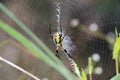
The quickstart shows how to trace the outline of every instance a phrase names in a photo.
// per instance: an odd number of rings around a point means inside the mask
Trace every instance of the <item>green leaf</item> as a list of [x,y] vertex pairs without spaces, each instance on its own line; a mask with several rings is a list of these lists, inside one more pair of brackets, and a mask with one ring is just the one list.
[[88,59],[88,64],[89,70],[89,74],[92,74],[93,70],[92,59],[90,56]]
[[110,79],[111,80],[120,80],[120,74],[119,74],[115,76]]
[[82,68],[81,70],[83,71],[80,71],[78,66],[73,60],[73,64],[76,75],[79,77],[79,80],[87,80],[87,77],[84,70]]
[[82,78],[82,80],[87,80],[87,77],[84,70],[82,69],[80,70],[82,70],[81,74]]
[[116,38],[120,37],[119,36],[116,26],[115,28]]
[[74,70],[75,74],[79,77],[80,80],[81,78],[81,76],[79,68],[77,64],[72,60]]
[[120,50],[120,37],[117,37],[118,35],[117,29],[115,27],[116,36],[116,40],[114,46],[113,53],[113,57],[111,58],[115,59],[118,58],[118,54]]

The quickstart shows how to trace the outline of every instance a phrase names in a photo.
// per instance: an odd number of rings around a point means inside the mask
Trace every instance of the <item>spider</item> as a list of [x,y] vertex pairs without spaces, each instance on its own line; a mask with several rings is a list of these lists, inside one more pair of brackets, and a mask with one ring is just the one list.
[[[67,54],[69,58],[72,58],[70,54],[68,54],[66,49],[63,47],[62,43],[65,36],[63,36],[62,32],[62,28],[60,32],[56,31],[58,32],[52,33],[51,30],[51,23],[50,25],[50,31],[51,37],[56,46],[56,55],[59,59],[60,58],[59,54],[58,50],[59,52],[59,48],[62,48],[66,54]],[[61,26],[60,27],[61,29]]]

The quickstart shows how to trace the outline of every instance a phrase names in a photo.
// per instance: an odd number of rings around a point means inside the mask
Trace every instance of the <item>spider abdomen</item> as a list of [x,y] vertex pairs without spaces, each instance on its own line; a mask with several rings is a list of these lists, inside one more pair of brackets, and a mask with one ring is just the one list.
[[53,35],[53,40],[55,44],[61,44],[62,42],[62,36],[59,32],[55,32]]

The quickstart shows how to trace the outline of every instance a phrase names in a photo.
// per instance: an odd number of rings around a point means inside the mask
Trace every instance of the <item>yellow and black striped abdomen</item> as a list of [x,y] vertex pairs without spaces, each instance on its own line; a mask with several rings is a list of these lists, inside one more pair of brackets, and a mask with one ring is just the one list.
[[57,32],[53,34],[53,40],[55,44],[61,44],[62,42],[62,36],[58,33],[60,32]]

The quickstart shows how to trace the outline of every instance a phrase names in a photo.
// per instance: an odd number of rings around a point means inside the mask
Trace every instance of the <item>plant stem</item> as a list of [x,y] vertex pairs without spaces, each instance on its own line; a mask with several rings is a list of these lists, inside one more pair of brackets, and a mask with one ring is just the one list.
[[92,80],[92,74],[89,74],[89,80]]
[[93,70],[92,59],[90,56],[88,59],[88,61],[89,73],[89,80],[92,80],[92,72]]
[[115,59],[116,65],[116,75],[120,74],[119,73],[119,69],[118,58]]

